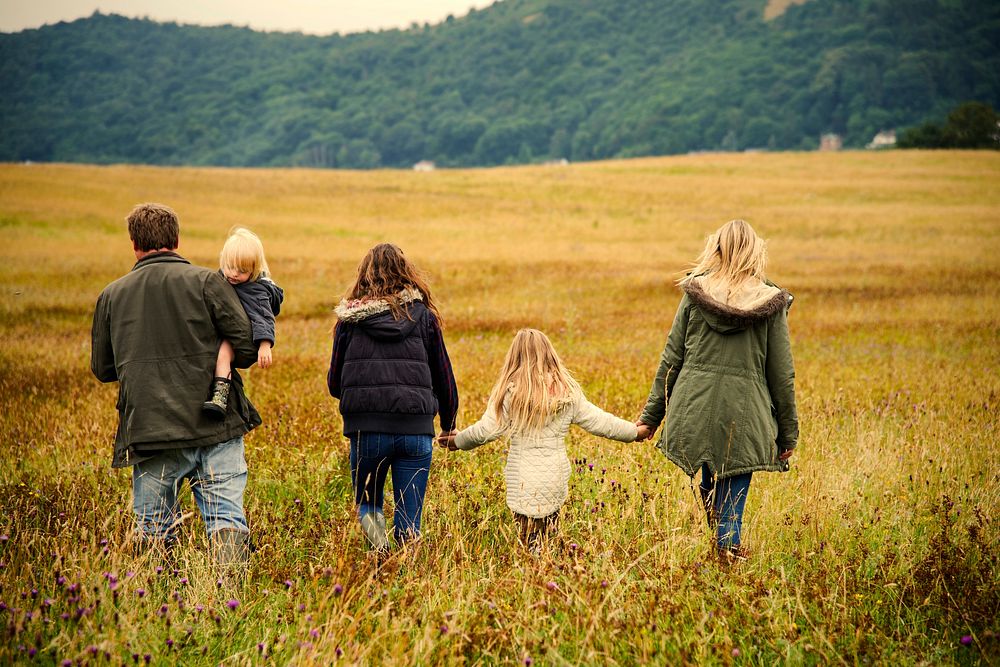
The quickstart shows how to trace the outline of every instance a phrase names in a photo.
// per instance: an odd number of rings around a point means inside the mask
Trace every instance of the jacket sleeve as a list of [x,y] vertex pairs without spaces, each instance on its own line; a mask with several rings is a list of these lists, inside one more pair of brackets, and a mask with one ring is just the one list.
[[637,428],[635,424],[604,411],[588,401],[585,397],[581,396],[577,402],[573,422],[594,435],[624,442],[633,442],[637,436]]
[[218,273],[212,273],[207,276],[203,288],[204,299],[210,311],[214,326],[220,338],[227,340],[233,345],[235,353],[233,366],[237,368],[247,368],[257,361],[257,347],[253,341],[250,321],[236,293]]
[[798,422],[795,398],[794,383],[795,376],[787,320],[787,310],[783,309],[769,321],[767,336],[767,353],[765,365],[765,372],[768,388],[778,424],[777,444],[780,452],[796,448],[798,437]]
[[118,380],[113,347],[110,332],[110,314],[108,310],[106,293],[102,292],[98,299],[95,309],[92,327],[92,346],[91,369],[94,375],[102,382],[113,382]]
[[450,431],[455,429],[459,403],[457,386],[450,360],[439,323],[433,313],[427,312],[427,333],[425,339],[432,382],[432,387],[439,404],[440,427],[442,431]]
[[654,428],[660,425],[666,414],[666,406],[684,361],[689,299],[686,293],[681,300],[661,356],[660,362],[649,393],[640,421]]
[[345,354],[350,338],[350,331],[348,326],[338,324],[335,329],[334,339],[327,381],[330,394],[337,399],[341,399],[341,391],[342,387],[341,382]]
[[251,318],[251,324],[253,331],[253,341],[256,345],[265,340],[269,341],[273,345],[275,341],[275,316],[271,296],[267,293],[262,293],[255,298],[256,308],[256,317]]
[[458,449],[465,450],[470,450],[492,441],[496,439],[502,435],[502,430],[495,417],[492,405],[488,405],[480,421],[460,431],[456,436],[455,444]]

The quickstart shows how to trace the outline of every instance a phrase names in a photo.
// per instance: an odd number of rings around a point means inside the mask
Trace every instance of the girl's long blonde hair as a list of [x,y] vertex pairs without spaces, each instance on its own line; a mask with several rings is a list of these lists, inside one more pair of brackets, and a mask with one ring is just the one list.
[[254,281],[264,278],[270,278],[270,271],[266,260],[262,243],[257,235],[245,228],[237,227],[231,230],[220,254],[220,267],[223,271],[230,269],[241,273],[246,272],[250,274],[249,280]]
[[764,282],[767,259],[766,242],[759,237],[748,223],[740,218],[726,223],[708,238],[705,248],[687,275],[678,281],[678,285],[685,286],[697,277],[708,275],[714,281],[720,283],[729,292],[753,277]]
[[540,331],[533,329],[522,329],[516,335],[506,355],[499,377],[490,394],[489,403],[499,424],[506,435],[539,431],[565,401],[580,391],[580,386],[563,364],[547,336]]
[[349,301],[382,299],[388,304],[394,318],[398,320],[405,316],[409,319],[408,303],[401,299],[401,293],[408,288],[415,288],[421,292],[424,304],[436,317],[440,327],[444,325],[428,284],[422,273],[406,258],[399,247],[390,243],[381,243],[371,248],[359,264],[355,281],[345,297]]

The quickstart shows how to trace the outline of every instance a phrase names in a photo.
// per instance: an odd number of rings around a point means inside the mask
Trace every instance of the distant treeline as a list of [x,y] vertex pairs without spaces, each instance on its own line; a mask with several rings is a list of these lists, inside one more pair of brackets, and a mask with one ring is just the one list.
[[765,0],[507,0],[459,19],[397,31],[324,37],[258,32],[236,27],[203,28],[101,15],[0,37],[0,161],[16,160],[215,165],[296,165],[326,167],[406,167],[425,158],[447,166],[488,165],[566,158],[574,161],[707,150],[813,149],[823,132],[841,133],[847,146],[863,146],[880,129],[909,127],[944,116],[959,103],[972,99],[1000,108],[1000,4],[994,0],[811,0],[768,22],[763,19]]

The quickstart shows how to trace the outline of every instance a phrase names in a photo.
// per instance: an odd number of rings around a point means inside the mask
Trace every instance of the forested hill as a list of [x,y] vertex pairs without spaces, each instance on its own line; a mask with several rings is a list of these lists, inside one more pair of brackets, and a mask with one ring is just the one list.
[[864,145],[879,129],[905,126],[942,116],[959,101],[976,100],[1000,106],[1000,4],[994,0],[809,0],[765,21],[765,0],[506,0],[467,16],[409,30],[325,37],[258,32],[236,27],[203,28],[101,15],[0,37],[0,160],[15,160],[215,165],[408,166],[425,158],[443,165],[487,165],[565,157],[574,160],[687,152],[701,149],[814,148],[822,132],[840,132],[849,146]]

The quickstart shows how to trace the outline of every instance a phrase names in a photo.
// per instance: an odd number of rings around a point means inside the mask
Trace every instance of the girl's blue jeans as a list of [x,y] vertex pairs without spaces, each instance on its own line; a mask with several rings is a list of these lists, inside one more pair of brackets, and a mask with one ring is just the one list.
[[433,435],[407,435],[369,432],[350,434],[350,466],[359,518],[370,513],[383,514],[385,480],[391,470],[394,499],[394,533],[397,543],[419,536],[422,510],[433,450]]
[[718,522],[716,539],[718,548],[730,548],[741,544],[741,534],[744,510],[752,473],[748,473],[731,477],[718,481],[712,475],[707,464],[703,464],[702,468],[701,487],[703,494],[708,494],[714,491],[712,498],[713,505]]

